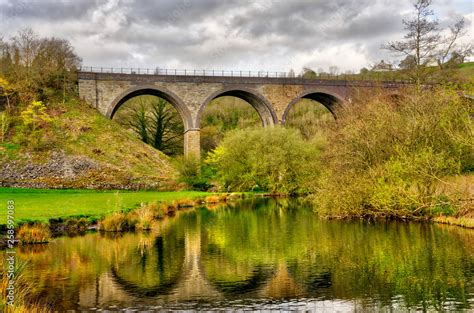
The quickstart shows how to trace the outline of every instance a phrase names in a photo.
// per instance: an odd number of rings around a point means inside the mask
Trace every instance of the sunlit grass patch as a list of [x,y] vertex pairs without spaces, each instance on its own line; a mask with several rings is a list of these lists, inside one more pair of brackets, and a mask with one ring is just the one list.
[[114,213],[110,215],[105,217],[104,219],[99,222],[98,227],[99,230],[114,232],[118,232],[125,231],[129,229],[129,222],[127,218],[127,214],[126,214],[122,212],[114,212]]
[[51,233],[48,224],[41,224],[37,223],[32,225],[28,224],[25,224],[20,227],[18,231],[17,237],[20,243],[24,244],[28,244],[47,243],[51,240]]
[[132,211],[128,214],[128,219],[135,219],[136,222],[134,224],[136,230],[149,230],[152,228],[152,224],[155,219],[160,216],[159,207],[155,201],[151,203],[147,204],[142,203],[139,208]]
[[216,195],[211,195],[213,196],[207,196],[204,200],[205,204],[206,203],[212,204],[219,203],[221,200],[220,196]]
[[467,228],[474,228],[474,218],[464,217],[460,217],[442,216],[438,216],[440,217],[435,217],[433,220],[438,223],[459,226]]
[[[210,193],[195,191],[162,192],[150,191],[138,191],[134,192],[124,191],[105,191],[83,190],[55,190],[33,189],[7,188],[0,188],[0,203],[5,203],[12,198],[15,202],[15,219],[18,224],[27,221],[33,221],[46,222],[50,219],[78,217],[82,217],[99,219],[115,211],[130,210],[138,207],[140,203],[161,202],[170,202],[174,200],[185,199],[195,199],[210,195]],[[0,210],[0,224],[6,224],[6,210]]]

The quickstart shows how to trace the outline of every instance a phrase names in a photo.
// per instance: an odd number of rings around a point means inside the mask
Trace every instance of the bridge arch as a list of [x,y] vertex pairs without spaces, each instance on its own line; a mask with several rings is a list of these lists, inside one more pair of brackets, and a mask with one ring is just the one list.
[[201,119],[205,109],[210,102],[215,99],[226,96],[231,96],[239,98],[249,103],[257,112],[261,120],[264,127],[272,126],[278,123],[278,119],[276,114],[272,106],[265,97],[260,94],[255,90],[249,88],[243,87],[232,87],[228,88],[225,88],[215,92],[208,96],[200,107],[195,120],[196,129],[200,127]]
[[320,103],[330,111],[332,115],[336,118],[336,113],[337,107],[345,104],[346,100],[340,96],[334,93],[327,91],[323,89],[312,89],[310,90],[306,90],[301,93],[288,104],[284,112],[281,120],[281,124],[284,125],[286,124],[286,119],[291,109],[296,103],[302,99],[310,99],[316,101]]
[[170,103],[178,112],[183,122],[185,132],[188,130],[193,129],[193,122],[190,111],[181,99],[176,95],[172,92],[165,88],[152,85],[141,85],[139,86],[133,87],[126,90],[117,96],[112,102],[109,107],[107,111],[106,116],[112,119],[115,114],[120,107],[128,100],[133,98],[137,96],[148,95],[160,97]]

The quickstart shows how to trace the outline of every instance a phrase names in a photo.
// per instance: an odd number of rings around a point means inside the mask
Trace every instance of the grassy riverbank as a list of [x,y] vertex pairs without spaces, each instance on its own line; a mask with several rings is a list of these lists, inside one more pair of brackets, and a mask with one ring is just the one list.
[[0,188],[0,202],[4,208],[0,212],[0,224],[6,224],[6,206],[7,200],[12,199],[15,201],[15,219],[16,223],[35,221],[46,222],[52,218],[82,217],[99,218],[116,211],[135,208],[143,202],[146,203],[154,201],[161,202],[166,202],[184,199],[192,199],[209,196],[212,193],[193,191],[163,192],[147,191],[138,191],[134,192],[122,191],[67,190],[24,189],[13,188]]

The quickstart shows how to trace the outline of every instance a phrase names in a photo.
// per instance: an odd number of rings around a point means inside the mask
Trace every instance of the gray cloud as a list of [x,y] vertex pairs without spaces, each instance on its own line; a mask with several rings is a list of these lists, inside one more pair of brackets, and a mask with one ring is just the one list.
[[0,16],[6,19],[18,17],[25,19],[42,19],[55,21],[73,18],[80,18],[87,14],[91,10],[93,10],[100,1],[92,0],[77,0],[75,1],[55,0],[33,1],[21,0],[13,0],[0,3]]
[[[21,28],[30,27],[43,36],[54,36],[69,39],[83,59],[85,65],[106,66],[205,68],[256,70],[280,70],[299,69],[304,66],[315,68],[337,65],[341,70],[358,69],[390,56],[379,48],[385,41],[400,38],[403,34],[402,20],[410,10],[410,0],[393,1],[389,0],[335,0],[331,1],[315,0],[146,0],[0,0],[0,33],[9,37]],[[453,16],[465,15],[472,19],[472,6],[470,11],[469,0],[441,0],[435,10],[441,11],[440,18],[443,22]]]
[[197,23],[210,16],[222,14],[231,9],[235,6],[235,1],[209,0],[185,0],[165,1],[142,0],[127,4],[132,8],[134,19],[139,20],[145,20],[156,25],[162,25],[166,24],[176,26],[186,26],[190,24]]

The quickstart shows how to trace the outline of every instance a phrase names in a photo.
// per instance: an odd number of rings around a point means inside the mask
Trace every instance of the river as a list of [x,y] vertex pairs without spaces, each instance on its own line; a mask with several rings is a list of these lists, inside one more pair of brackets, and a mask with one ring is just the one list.
[[259,310],[365,311],[422,310],[472,310],[474,306],[474,230],[427,223],[403,222],[371,222],[359,220],[320,220],[308,204],[293,200],[255,199],[230,204],[178,212],[176,216],[163,220],[152,232],[90,233],[72,237],[59,237],[47,245],[24,246],[17,248],[17,258],[28,262],[27,275],[36,287],[30,292],[59,311],[73,310],[80,311],[133,309]]

